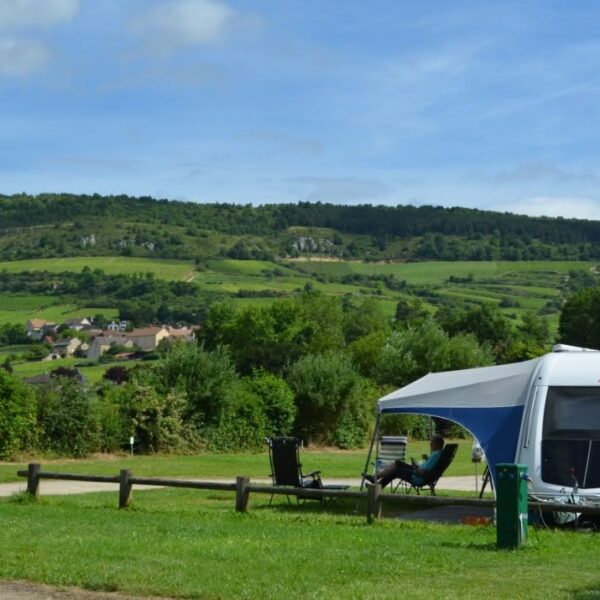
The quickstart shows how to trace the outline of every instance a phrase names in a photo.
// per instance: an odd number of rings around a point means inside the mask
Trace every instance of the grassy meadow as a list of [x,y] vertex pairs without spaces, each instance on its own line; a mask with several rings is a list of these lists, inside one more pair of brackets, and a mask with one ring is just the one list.
[[23,296],[6,294],[0,296],[0,325],[7,323],[24,323],[30,319],[40,319],[60,323],[71,318],[84,317],[102,314],[109,319],[117,318],[118,312],[116,308],[85,306],[80,306],[70,303],[62,303],[59,298],[52,298],[48,301],[48,296]]
[[184,280],[193,275],[194,265],[189,261],[114,256],[94,257],[76,257],[54,258],[8,261],[0,261],[0,271],[4,270],[11,274],[26,271],[46,271],[54,273],[59,273],[65,271],[80,272],[85,267],[92,269],[101,269],[108,274],[129,274],[150,272],[161,278],[175,280]]
[[172,490],[134,491],[134,505],[128,509],[117,510],[114,493],[42,498],[34,503],[21,496],[0,499],[0,579],[42,582],[56,586],[77,586],[90,590],[183,598],[396,598],[406,596],[417,598],[514,599],[597,598],[600,593],[600,580],[597,570],[600,552],[597,536],[567,531],[532,531],[526,547],[512,551],[495,549],[495,527],[437,524],[388,518],[367,526],[364,516],[353,515],[354,503],[324,508],[316,502],[287,504],[285,498],[275,498],[270,507],[266,495],[251,494],[248,514],[238,514],[233,511],[233,493]]
[[[15,273],[27,270],[69,271],[80,272],[84,266],[101,269],[110,274],[151,272],[157,277],[171,280],[192,281],[204,292],[230,297],[241,304],[255,304],[272,302],[272,298],[244,297],[244,293],[259,294],[267,292],[283,295],[299,293],[308,285],[326,294],[341,296],[371,297],[379,302],[387,314],[393,315],[397,301],[406,297],[405,292],[390,290],[382,282],[371,285],[342,283],[341,278],[347,275],[384,276],[392,275],[415,286],[426,286],[431,294],[473,303],[488,303],[499,306],[508,315],[517,319],[526,310],[539,311],[547,302],[560,300],[569,271],[574,270],[592,271],[594,263],[570,261],[539,261],[505,262],[478,261],[391,263],[330,260],[291,260],[276,262],[253,260],[213,259],[205,261],[196,270],[192,262],[132,257],[74,257],[64,258],[0,262],[0,269]],[[112,318],[116,315],[116,309],[79,306],[61,303],[61,299],[50,296],[29,296],[0,294],[0,323],[21,322],[33,317],[58,320],[100,312]],[[556,327],[558,311],[549,316]]]
[[[270,473],[268,453],[265,448],[265,452],[218,454],[206,453],[186,456],[176,455],[105,456],[78,460],[53,460],[42,458],[30,458],[21,462],[9,463],[0,462],[0,482],[6,482],[23,480],[15,475],[17,470],[26,468],[26,462],[41,462],[46,470],[84,474],[107,475],[117,475],[120,469],[131,469],[136,475],[152,477],[229,478],[233,479],[237,476],[268,477]],[[302,449],[301,456],[304,473],[319,469],[324,480],[331,478],[359,478],[364,469],[368,449],[350,450],[324,449]],[[448,476],[474,475],[474,468],[471,462],[471,440],[459,440],[459,449],[453,462],[446,473]],[[428,452],[428,442],[424,441],[410,440],[407,454],[418,459],[424,453]],[[483,468],[479,468],[480,476]]]

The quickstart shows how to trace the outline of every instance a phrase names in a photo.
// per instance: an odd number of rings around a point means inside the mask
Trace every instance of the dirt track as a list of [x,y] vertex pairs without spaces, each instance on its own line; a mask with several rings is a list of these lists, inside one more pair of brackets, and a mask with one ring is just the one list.
[[[0,598],[3,600],[141,600],[139,597],[134,597],[111,592],[94,592],[72,587],[61,587],[59,588],[19,581],[17,582],[0,582]],[[145,596],[143,600],[157,600],[157,597],[149,597]],[[170,600],[165,597],[161,597],[160,600]]]

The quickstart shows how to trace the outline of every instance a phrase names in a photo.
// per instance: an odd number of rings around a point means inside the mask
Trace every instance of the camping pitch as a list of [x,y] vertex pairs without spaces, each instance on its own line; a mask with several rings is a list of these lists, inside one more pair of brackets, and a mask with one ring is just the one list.
[[535,492],[556,495],[575,487],[591,495],[600,495],[600,352],[596,351],[559,345],[550,353],[536,359],[512,364],[430,374],[380,399],[377,405],[377,423],[374,439],[377,435],[381,416],[402,413],[422,414],[454,421],[469,430],[479,442],[485,453],[493,476],[495,464],[518,462],[527,465]]

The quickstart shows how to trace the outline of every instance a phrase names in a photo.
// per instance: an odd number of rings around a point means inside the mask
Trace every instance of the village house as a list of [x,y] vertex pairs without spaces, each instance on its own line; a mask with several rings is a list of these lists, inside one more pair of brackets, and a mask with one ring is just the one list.
[[116,346],[120,346],[128,348],[133,348],[134,344],[130,339],[122,335],[113,335],[109,333],[105,335],[101,335],[94,338],[91,342],[87,351],[87,358],[91,360],[99,360],[100,357],[112,347]]
[[195,330],[190,327],[182,327],[176,328],[169,326],[166,327],[170,339],[171,337],[174,341],[178,341],[178,340],[190,342],[195,340]]
[[126,331],[127,327],[127,321],[123,320],[119,321],[120,322],[111,321],[111,323],[107,325],[107,330],[112,331]]
[[42,339],[44,335],[51,334],[55,334],[58,326],[54,323],[40,319],[29,319],[25,325],[25,332],[28,337],[33,340],[38,341]]
[[69,319],[64,323],[68,328],[77,331],[86,330],[90,329],[92,324],[90,320],[84,317],[85,318],[75,318]]
[[82,345],[82,341],[77,338],[72,337],[74,338],[59,340],[53,344],[52,349],[53,354],[57,354],[61,357],[64,358],[73,356],[76,350]]
[[169,333],[166,327],[162,326],[147,326],[149,327],[139,328],[123,334],[136,345],[140,350],[147,351],[151,351],[155,350],[161,340],[169,337]]

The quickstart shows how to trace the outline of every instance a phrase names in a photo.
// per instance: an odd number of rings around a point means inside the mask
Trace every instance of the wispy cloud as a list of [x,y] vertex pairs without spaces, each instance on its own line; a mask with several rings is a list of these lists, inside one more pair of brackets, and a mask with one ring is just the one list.
[[232,140],[235,142],[241,141],[249,144],[267,146],[275,149],[279,151],[284,150],[294,154],[310,156],[320,156],[322,152],[322,145],[319,141],[312,139],[300,137],[280,131],[264,129],[243,133],[233,136]]
[[513,168],[491,172],[482,172],[477,175],[482,179],[494,183],[506,184],[536,182],[575,183],[596,183],[600,181],[600,177],[592,172],[586,171],[578,171],[565,169],[551,162],[531,162],[520,164]]
[[537,197],[525,198],[516,202],[502,203],[502,210],[510,212],[532,216],[566,217],[573,218],[593,220],[600,220],[600,202],[594,200],[589,198],[539,196]]
[[48,27],[74,18],[80,10],[80,0],[1,0],[0,5],[0,30],[29,29],[33,27]]
[[162,0],[152,8],[132,17],[131,22],[132,30],[143,39],[147,49],[157,52],[168,53],[186,47],[210,44],[223,40],[239,16],[237,12],[225,3],[218,0]]
[[70,20],[78,14],[80,7],[80,0],[1,0],[0,5],[0,76],[12,78],[22,78],[30,76],[44,67],[49,63],[53,53],[51,46],[36,35],[40,29],[45,29]]
[[30,39],[22,39],[5,37],[0,39],[0,76],[15,77],[25,77],[29,76],[47,64],[51,55],[51,50],[47,45]]

